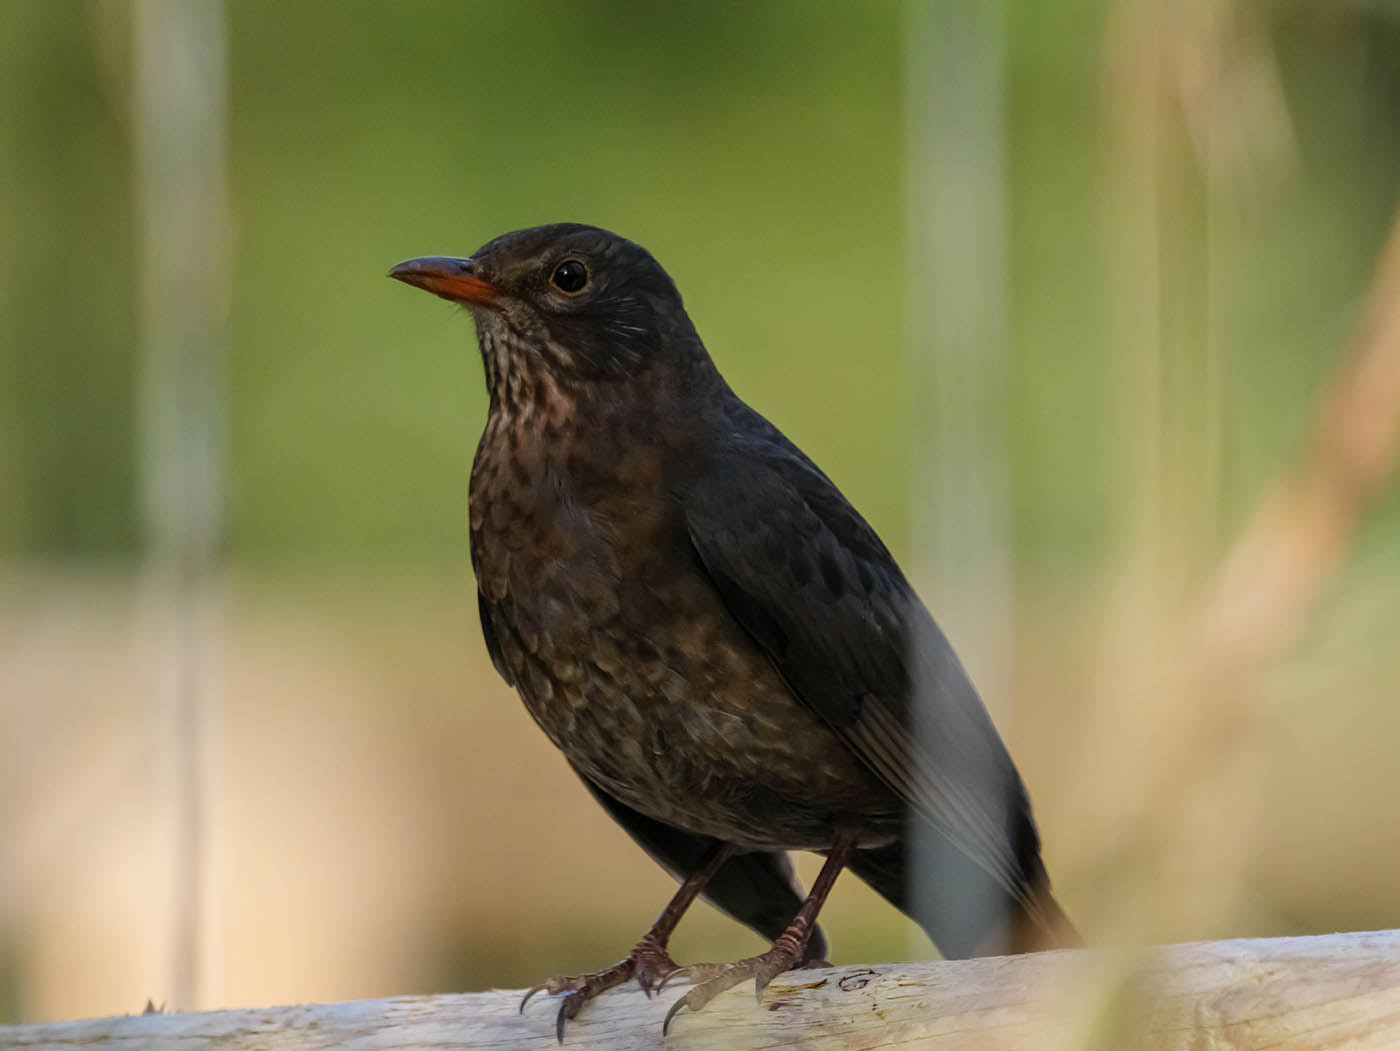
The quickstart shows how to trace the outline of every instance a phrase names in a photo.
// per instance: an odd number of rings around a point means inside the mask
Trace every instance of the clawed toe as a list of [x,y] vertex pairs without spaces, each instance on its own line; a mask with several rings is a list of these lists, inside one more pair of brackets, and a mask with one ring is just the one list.
[[604,989],[590,991],[585,987],[570,992],[561,1003],[556,1019],[556,1039],[562,1045],[567,1024],[574,1019],[585,1004]]
[[567,994],[559,1006],[556,1022],[556,1034],[561,1044],[568,1023],[576,1017],[587,1003],[602,993],[635,977],[649,998],[662,988],[667,979],[679,969],[662,946],[644,940],[622,961],[608,969],[590,974],[555,977],[530,989],[522,999],[519,1010],[522,1014],[527,1004],[538,993],[547,991],[550,995]]
[[526,992],[519,1005],[519,1013],[523,1014],[529,1001],[540,992],[547,992],[551,995],[557,995],[562,992],[578,989],[589,978],[594,976],[586,975],[556,976],[531,988]]
[[695,985],[676,1001],[668,1011],[663,1022],[663,1037],[668,1033],[669,1027],[677,1013],[684,1009],[693,1012],[698,1012],[721,993],[737,985],[754,974],[754,969],[748,965],[754,961],[746,960],[719,968],[724,972]]
[[628,975],[623,975],[613,980],[615,973],[623,965],[619,964],[604,971],[589,974],[553,977],[529,989],[520,1002],[519,1011],[522,1015],[530,1000],[539,993],[546,992],[552,996],[567,992],[572,993],[594,987],[592,996],[625,980]]
[[663,987],[674,977],[697,983],[670,1007],[663,1023],[663,1037],[667,1034],[674,1017],[682,1010],[698,1012],[720,994],[750,978],[755,979],[755,997],[761,1001],[763,991],[773,978],[797,966],[800,961],[791,953],[776,948],[757,956],[727,964],[699,964],[680,968],[663,983]]
[[648,997],[665,990],[672,982],[689,982],[693,985],[668,1010],[663,1023],[663,1037],[667,1034],[674,1017],[683,1010],[698,1012],[720,994],[751,978],[755,984],[755,997],[761,1001],[763,991],[775,976],[802,965],[798,954],[776,946],[762,954],[727,964],[703,963],[678,967],[664,949],[654,944],[639,944],[627,958],[607,970],[585,975],[555,977],[529,990],[521,1001],[520,1012],[538,992],[546,991],[552,995],[567,993],[560,1005],[556,1019],[556,1035],[561,1044],[568,1023],[576,1017],[587,1003],[600,994],[635,977]]
[[567,1023],[576,1017],[586,1003],[607,990],[623,983],[633,976],[637,969],[637,961],[634,955],[629,957],[610,968],[591,974],[555,977],[529,990],[522,1000],[519,1009],[522,1014],[531,998],[541,991],[546,991],[551,995],[568,993],[560,1005],[556,1019],[556,1035],[561,1044]]
[[676,967],[664,977],[656,989],[659,994],[673,983],[687,983],[698,986],[722,974],[734,965],[707,963],[700,963]]
[[636,980],[648,998],[660,992],[674,975],[681,969],[663,948],[652,945],[643,945],[634,950],[633,958],[636,964]]

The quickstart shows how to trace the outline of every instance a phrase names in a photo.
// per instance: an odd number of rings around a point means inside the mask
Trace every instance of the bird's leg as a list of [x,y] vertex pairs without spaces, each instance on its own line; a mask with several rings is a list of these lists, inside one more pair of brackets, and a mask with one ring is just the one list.
[[697,869],[684,879],[673,897],[648,931],[625,958],[607,969],[589,974],[555,977],[529,990],[520,1004],[520,1012],[537,992],[546,991],[552,995],[568,992],[559,1009],[556,1025],[557,1037],[562,1044],[565,1027],[592,998],[635,977],[649,997],[677,967],[666,950],[669,939],[683,914],[731,853],[731,848],[725,843],[716,843]]
[[700,964],[674,970],[662,984],[666,984],[672,977],[699,982],[670,1008],[663,1024],[664,1037],[674,1016],[682,1009],[698,1011],[719,994],[751,977],[755,979],[755,994],[761,999],[762,991],[776,975],[800,966],[818,914],[839,873],[846,863],[855,844],[856,833],[842,830],[838,834],[810,891],[790,925],[774,942],[769,950],[759,955],[728,964]]

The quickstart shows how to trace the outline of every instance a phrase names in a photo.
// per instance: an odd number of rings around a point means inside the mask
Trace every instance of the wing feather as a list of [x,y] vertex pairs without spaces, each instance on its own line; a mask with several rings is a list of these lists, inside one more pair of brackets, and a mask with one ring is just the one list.
[[1028,876],[1038,847],[1023,786],[986,710],[949,644],[875,533],[823,474],[774,430],[758,440],[738,440],[680,494],[690,540],[702,564],[732,614],[751,634],[798,699],[822,717],[868,767],[917,814],[935,826],[1014,897],[1026,902]]

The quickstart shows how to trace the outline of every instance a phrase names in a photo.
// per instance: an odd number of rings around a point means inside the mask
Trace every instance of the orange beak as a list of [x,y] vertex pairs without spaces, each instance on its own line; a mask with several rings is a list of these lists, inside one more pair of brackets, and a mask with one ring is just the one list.
[[498,286],[475,276],[473,260],[448,257],[424,257],[406,261],[395,266],[388,272],[388,276],[452,301],[469,306],[491,306],[506,293]]

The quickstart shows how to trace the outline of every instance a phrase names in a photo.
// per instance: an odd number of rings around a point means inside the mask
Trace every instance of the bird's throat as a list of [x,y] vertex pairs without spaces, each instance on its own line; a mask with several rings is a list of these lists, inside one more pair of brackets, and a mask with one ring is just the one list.
[[577,401],[577,393],[567,378],[568,360],[561,348],[551,343],[523,339],[510,328],[484,325],[478,322],[478,336],[492,413],[506,417],[517,424],[545,425],[561,423],[571,415]]

